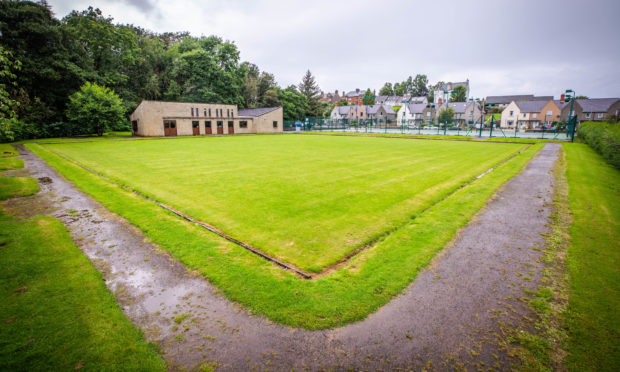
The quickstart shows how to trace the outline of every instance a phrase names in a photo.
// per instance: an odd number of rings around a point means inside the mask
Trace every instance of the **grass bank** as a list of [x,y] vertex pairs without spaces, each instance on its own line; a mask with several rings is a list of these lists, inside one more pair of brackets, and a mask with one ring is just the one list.
[[500,186],[519,172],[543,145],[536,145],[467,186],[460,189],[385,238],[330,274],[311,281],[301,279],[280,269],[240,247],[181,219],[151,202],[144,200],[56,155],[40,145],[33,144],[27,146],[81,189],[92,196],[113,212],[122,216],[139,228],[153,241],[186,265],[191,270],[198,270],[232,300],[279,323],[310,329],[321,329],[343,325],[366,317],[403,290],[430,261],[454,236],[486,202]]
[[[26,220],[20,220],[0,214],[0,343],[0,370],[22,371],[65,370],[124,370],[165,371],[165,365],[155,348],[144,341],[141,334],[123,314],[113,296],[107,289],[100,274],[91,263],[73,243],[69,234],[60,221],[51,217],[37,217]],[[0,200],[31,195],[38,192],[38,185],[33,178],[0,177]]]
[[570,294],[567,315],[568,338],[566,364],[570,371],[615,371],[620,364],[620,261],[620,172],[606,162],[602,157],[585,144],[565,144],[564,148],[566,152],[568,165],[566,174],[569,186],[570,209],[574,220],[570,230],[570,244],[567,257],[567,264],[570,277]]

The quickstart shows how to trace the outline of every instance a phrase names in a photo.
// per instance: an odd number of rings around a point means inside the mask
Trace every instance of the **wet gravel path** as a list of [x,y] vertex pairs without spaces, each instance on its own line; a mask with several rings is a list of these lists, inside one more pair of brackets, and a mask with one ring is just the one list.
[[144,330],[147,340],[159,344],[171,370],[186,368],[193,369],[205,363],[219,370],[349,370],[380,370],[413,369],[444,370],[458,367],[508,370],[510,360],[502,343],[504,327],[528,326],[526,318],[532,315],[524,300],[524,289],[536,289],[540,280],[540,253],[536,248],[543,245],[553,192],[553,169],[559,153],[559,144],[547,144],[522,172],[503,186],[485,208],[401,295],[363,321],[333,330],[311,331],[289,328],[252,315],[226,299],[201,277],[193,274],[148,241],[140,231],[81,192],[37,157],[22,148],[19,153],[27,168],[19,174],[38,178],[42,192],[33,197],[14,199],[3,204],[7,212],[22,216],[48,214],[59,218],[68,228],[75,242],[103,273],[108,287],[116,296],[126,315]]

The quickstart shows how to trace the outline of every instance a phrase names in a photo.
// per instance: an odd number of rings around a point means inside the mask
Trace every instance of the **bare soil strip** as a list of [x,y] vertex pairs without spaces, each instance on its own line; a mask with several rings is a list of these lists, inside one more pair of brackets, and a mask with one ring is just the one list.
[[[89,172],[132,193],[161,207],[188,221],[198,225],[215,234],[257,255],[262,258],[279,266],[283,269],[292,272],[300,277],[304,279],[316,279],[330,274],[347,263],[355,256],[363,251],[372,247],[412,221],[416,218],[415,216],[408,220],[402,225],[385,232],[380,236],[358,247],[341,259],[340,261],[325,268],[321,272],[314,274],[308,273],[289,263],[286,263],[276,258],[271,256],[247,243],[234,238],[230,235],[213,225],[203,221],[194,218],[170,206],[150,197],[146,196],[129,186],[120,183],[98,172],[63,154],[56,151],[50,150],[50,151],[66,160],[71,162]],[[484,172],[468,180],[454,190],[421,211],[416,216],[421,215],[434,206],[457,192],[464,187],[479,179],[499,166],[509,161],[529,148],[532,144],[527,144],[520,151],[500,161]]]
[[528,327],[528,321],[533,315],[527,304],[524,291],[537,289],[543,267],[539,260],[542,254],[537,248],[543,245],[553,193],[553,168],[559,152],[559,144],[547,144],[521,173],[506,183],[486,207],[401,295],[363,321],[333,330],[311,331],[289,328],[250,314],[225,298],[201,276],[188,272],[184,266],[156,247],[137,229],[78,190],[37,157],[22,149],[21,155],[31,176],[40,179],[47,176],[52,182],[41,184],[42,193],[32,198],[13,199],[3,206],[14,214],[46,213],[57,217],[67,226],[75,242],[103,273],[108,287],[116,296],[126,315],[144,330],[147,340],[158,343],[171,370],[209,365],[221,370],[348,370],[394,370],[398,368],[438,370],[465,367],[469,369],[509,369],[510,358],[504,343],[506,328]]

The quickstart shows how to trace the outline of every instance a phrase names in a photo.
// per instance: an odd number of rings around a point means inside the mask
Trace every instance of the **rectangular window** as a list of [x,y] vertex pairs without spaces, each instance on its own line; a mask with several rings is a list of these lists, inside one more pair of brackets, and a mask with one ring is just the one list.
[[206,118],[207,114],[207,110],[205,108],[203,111],[203,114]]
[[533,115],[533,118],[537,118],[537,114],[535,112]]
[[273,121],[273,128],[277,128],[278,126],[278,122],[277,121]]
[[242,128],[247,128],[248,126],[247,121],[240,121],[239,123],[239,127]]
[[598,113],[597,117],[600,118],[604,117],[603,116],[603,113]]
[[211,128],[211,121],[205,121],[205,128]]
[[552,112],[550,109],[547,113],[547,116],[552,116]]
[[199,126],[199,121],[192,121],[192,128],[198,128]]
[[591,113],[586,113],[586,116],[585,114],[586,118],[590,118],[591,117]]
[[510,113],[510,116],[513,116],[514,112],[515,111],[510,111],[509,115]]
[[211,107],[210,109],[209,107],[208,112],[209,117],[211,117]]
[[223,121],[217,121],[217,126],[218,128],[222,128],[223,126]]
[[194,114],[194,108],[191,108],[191,115],[193,118]]
[[229,128],[233,127],[234,123],[233,121],[228,121],[228,126]]

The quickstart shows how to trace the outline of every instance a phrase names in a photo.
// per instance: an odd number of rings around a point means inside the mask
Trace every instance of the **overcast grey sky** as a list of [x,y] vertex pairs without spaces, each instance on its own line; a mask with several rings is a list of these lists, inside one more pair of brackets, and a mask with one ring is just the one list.
[[58,18],[62,18],[73,9],[82,10],[91,5],[99,8],[118,23],[130,23],[156,32],[189,31],[193,36],[216,35],[235,42],[240,50],[242,59],[257,64],[260,69],[274,74],[280,85],[297,84],[306,70],[311,69],[323,91],[373,88],[378,90],[386,81],[397,82],[419,73],[428,75],[430,82],[470,80],[472,97],[506,94],[558,95],[566,89],[574,89],[578,94],[593,97],[620,97],[620,26],[617,22],[620,14],[620,0],[482,0],[470,1],[448,0],[440,1],[424,0],[380,1],[294,0],[47,0]]

